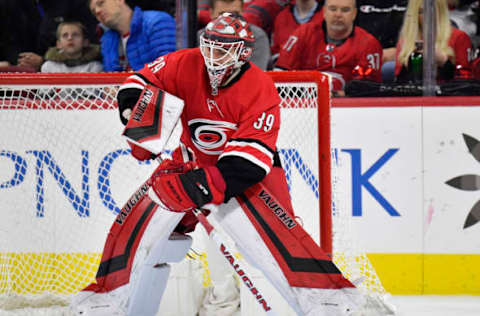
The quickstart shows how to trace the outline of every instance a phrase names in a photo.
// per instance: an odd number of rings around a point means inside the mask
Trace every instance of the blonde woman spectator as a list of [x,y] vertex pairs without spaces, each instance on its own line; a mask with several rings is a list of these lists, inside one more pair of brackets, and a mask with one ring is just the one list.
[[41,72],[99,72],[103,71],[103,67],[100,61],[100,49],[98,45],[90,45],[89,41],[85,36],[85,30],[83,25],[79,22],[64,22],[59,24],[57,31],[57,40],[56,47],[51,47],[47,52],[45,56],[45,61],[41,67]]
[[[470,69],[470,63],[472,59],[473,51],[471,42],[469,36],[464,32],[456,28],[451,26],[447,4],[447,0],[435,0],[436,27],[435,50],[435,59],[437,67],[437,79],[441,82],[453,79],[457,68]],[[412,53],[423,54],[423,0],[410,0],[406,12],[397,47],[395,74],[396,82],[412,82],[417,81],[413,78],[423,69],[421,64],[415,65],[411,60]],[[418,67],[417,71],[413,68]]]

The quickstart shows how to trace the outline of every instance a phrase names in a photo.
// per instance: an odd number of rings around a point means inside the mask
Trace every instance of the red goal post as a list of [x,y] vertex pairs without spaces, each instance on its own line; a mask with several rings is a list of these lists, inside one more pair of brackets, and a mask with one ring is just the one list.
[[[316,99],[313,103],[301,101],[302,106],[307,107],[311,106],[317,109],[317,140],[308,140],[318,144],[318,157],[319,197],[319,212],[320,220],[319,224],[320,230],[320,247],[327,253],[332,255],[332,197],[331,174],[331,132],[330,115],[331,99],[328,76],[312,71],[297,71],[293,72],[269,72],[276,84],[285,83],[290,83],[311,82],[317,85],[317,95],[310,93],[295,97],[311,97],[313,102]],[[287,108],[292,106],[288,99],[281,95],[282,99],[281,108]]]

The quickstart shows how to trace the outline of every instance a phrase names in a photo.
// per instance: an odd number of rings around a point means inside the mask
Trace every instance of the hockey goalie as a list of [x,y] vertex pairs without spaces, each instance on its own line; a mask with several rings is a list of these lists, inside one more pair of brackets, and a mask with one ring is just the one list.
[[240,16],[226,13],[209,23],[201,36],[199,48],[181,50],[161,57],[127,79],[118,92],[119,117],[126,126],[124,133],[129,138],[133,156],[140,160],[153,159],[163,145],[156,142],[156,137],[165,138],[175,118],[175,107],[168,109],[170,104],[183,103],[178,112],[183,129],[178,148],[173,152],[172,159],[164,160],[126,204],[110,229],[95,282],[76,295],[70,306],[75,315],[90,316],[110,316],[114,315],[145,316],[156,315],[168,279],[171,264],[184,258],[191,244],[191,238],[188,233],[194,230],[198,221],[195,213],[200,209],[209,216],[213,216],[235,243],[240,252],[252,265],[260,270],[298,315],[318,316],[354,315],[363,303],[363,297],[353,284],[345,278],[331,260],[295,220],[284,173],[276,147],[276,142],[280,125],[280,99],[270,77],[248,61],[252,53],[254,38],[247,23]]

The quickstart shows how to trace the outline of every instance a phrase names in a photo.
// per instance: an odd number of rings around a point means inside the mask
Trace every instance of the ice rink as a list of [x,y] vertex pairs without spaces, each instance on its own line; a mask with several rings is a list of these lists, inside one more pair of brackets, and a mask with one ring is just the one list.
[[[397,308],[396,316],[480,316],[480,296],[392,296],[390,302],[394,304]],[[44,316],[70,316],[64,311],[64,307],[48,311],[42,310],[41,312],[30,309],[20,312],[4,311],[0,310],[0,316],[35,316],[39,315]],[[197,316],[195,315],[174,315],[177,316]],[[262,316],[260,315],[248,315],[251,316]]]
[[480,316],[480,296],[392,296],[391,301],[397,308],[397,316]]

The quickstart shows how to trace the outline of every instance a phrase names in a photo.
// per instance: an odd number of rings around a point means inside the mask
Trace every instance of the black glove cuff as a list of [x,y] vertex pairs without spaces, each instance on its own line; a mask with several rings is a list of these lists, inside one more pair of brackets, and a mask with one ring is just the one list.
[[210,187],[209,187],[205,171],[202,169],[197,169],[188,172],[184,174],[179,175],[179,178],[186,192],[191,199],[197,207],[201,207],[206,204],[212,201],[213,197]]

